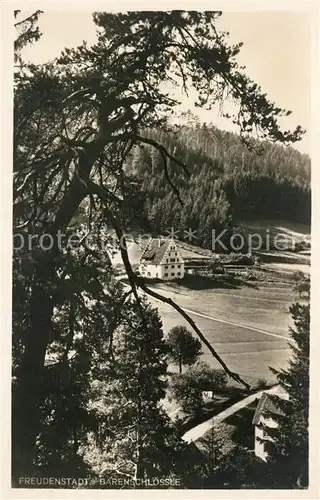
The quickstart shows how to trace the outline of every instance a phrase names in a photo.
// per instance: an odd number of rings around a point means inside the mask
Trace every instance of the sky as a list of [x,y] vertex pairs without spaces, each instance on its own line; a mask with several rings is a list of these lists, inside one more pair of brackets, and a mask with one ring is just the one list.
[[[286,129],[294,129],[298,124],[307,130],[303,140],[293,146],[300,151],[310,154],[311,143],[310,125],[311,119],[310,115],[311,45],[311,17],[307,12],[277,11],[246,11],[241,12],[224,12],[218,22],[218,27],[230,33],[230,43],[244,42],[237,59],[240,65],[246,66],[246,73],[259,84],[277,106],[292,111],[292,114],[280,123]],[[96,30],[90,11],[47,11],[39,18],[39,25],[43,35],[39,42],[24,50],[24,57],[38,63],[47,61],[58,55],[63,48],[80,45],[84,39],[89,43],[95,42]],[[181,96],[183,109],[190,109],[199,116],[200,121],[211,122],[221,129],[237,131],[236,126],[226,119],[219,116],[218,109],[209,111],[193,107],[192,93],[190,97]]]

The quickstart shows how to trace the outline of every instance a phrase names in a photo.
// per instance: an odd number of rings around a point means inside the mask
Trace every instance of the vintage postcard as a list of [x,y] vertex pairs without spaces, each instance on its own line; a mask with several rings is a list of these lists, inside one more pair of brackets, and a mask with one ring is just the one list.
[[91,499],[98,492],[114,497],[121,491],[130,494],[185,494],[190,490],[220,498],[258,495],[316,499],[312,457],[316,441],[310,439],[310,279],[311,239],[312,93],[316,10],[314,3],[286,3],[280,6],[237,3],[218,5],[189,2],[165,5],[65,3],[15,2],[4,4],[7,57],[12,67],[10,92],[4,105],[14,111],[6,126],[10,145],[7,175],[13,178],[7,191],[12,193],[11,247],[7,269],[10,274],[10,325],[10,422],[4,438],[10,437],[10,458],[6,457],[9,486],[6,493],[11,497],[85,494]]

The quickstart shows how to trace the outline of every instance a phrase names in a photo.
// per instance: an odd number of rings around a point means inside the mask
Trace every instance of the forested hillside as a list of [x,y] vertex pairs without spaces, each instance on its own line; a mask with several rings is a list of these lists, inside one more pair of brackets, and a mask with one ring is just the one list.
[[168,159],[167,168],[170,179],[179,192],[183,206],[174,188],[168,184],[161,152],[148,145],[134,149],[127,164],[127,172],[141,183],[143,209],[148,229],[162,231],[168,228],[192,228],[196,230],[199,242],[206,247],[211,240],[211,230],[230,227],[243,219],[276,219],[304,223],[310,223],[310,158],[292,148],[267,142],[255,142],[255,151],[250,151],[236,134],[220,130],[212,126],[197,124],[193,126],[184,126],[175,133],[168,133],[149,130],[148,137],[163,144],[167,150],[187,166],[189,174],[180,166]]

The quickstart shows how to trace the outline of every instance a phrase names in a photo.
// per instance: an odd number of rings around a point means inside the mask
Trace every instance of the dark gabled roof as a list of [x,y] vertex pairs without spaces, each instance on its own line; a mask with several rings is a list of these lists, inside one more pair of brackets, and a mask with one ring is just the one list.
[[140,263],[150,263],[156,265],[160,264],[163,257],[170,244],[172,244],[172,240],[166,239],[152,239],[144,250],[140,259]]
[[256,409],[252,422],[254,425],[258,425],[260,418],[264,413],[269,412],[273,414],[277,414],[281,416],[282,412],[279,408],[275,403],[272,397],[267,393],[263,393],[261,396]]

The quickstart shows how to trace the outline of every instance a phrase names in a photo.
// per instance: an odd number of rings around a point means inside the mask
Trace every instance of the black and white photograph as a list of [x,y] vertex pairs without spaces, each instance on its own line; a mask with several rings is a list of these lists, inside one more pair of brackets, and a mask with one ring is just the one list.
[[132,2],[126,9],[86,3],[86,9],[62,7],[28,2],[12,8],[12,149],[12,275],[10,419],[10,488],[16,490],[73,490],[163,490],[218,490],[256,490],[291,490],[306,490],[310,487],[309,420],[311,205],[311,138],[312,11],[308,9],[256,10],[198,8],[162,8],[160,3],[141,9]]

